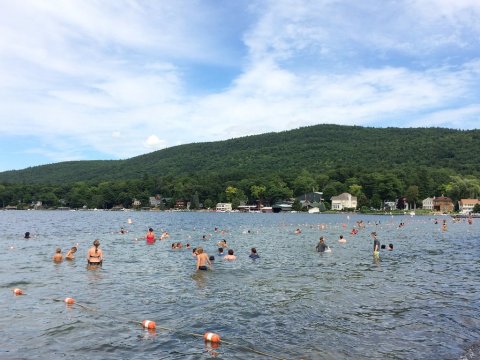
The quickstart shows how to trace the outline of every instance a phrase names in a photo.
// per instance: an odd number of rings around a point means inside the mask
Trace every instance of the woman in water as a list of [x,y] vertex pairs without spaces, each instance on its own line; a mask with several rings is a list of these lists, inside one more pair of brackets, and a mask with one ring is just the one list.
[[100,243],[98,239],[97,239],[93,242],[93,246],[89,249],[87,253],[87,257],[88,265],[90,265],[101,266],[103,261],[103,253],[101,249],[99,247]]
[[152,244],[155,243],[155,236],[154,232],[152,228],[149,228],[148,232],[147,232],[145,237],[148,244]]

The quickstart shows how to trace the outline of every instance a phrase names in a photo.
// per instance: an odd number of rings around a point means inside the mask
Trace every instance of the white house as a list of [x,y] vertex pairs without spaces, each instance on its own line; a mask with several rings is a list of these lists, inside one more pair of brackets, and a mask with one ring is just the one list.
[[219,212],[225,212],[232,211],[232,203],[217,203],[216,207],[216,211]]
[[341,195],[331,197],[332,205],[331,209],[334,210],[342,210],[346,208],[349,209],[356,209],[357,205],[357,197],[350,195],[352,194],[346,193],[339,194]]
[[434,207],[433,202],[434,198],[432,198],[428,197],[422,201],[422,209],[427,210],[432,210],[433,212]]
[[463,214],[468,214],[473,212],[473,209],[476,204],[480,204],[480,200],[478,199],[461,199],[459,202],[459,212]]
[[161,197],[158,195],[154,197],[149,197],[149,203],[151,207],[157,207],[161,205],[162,203]]

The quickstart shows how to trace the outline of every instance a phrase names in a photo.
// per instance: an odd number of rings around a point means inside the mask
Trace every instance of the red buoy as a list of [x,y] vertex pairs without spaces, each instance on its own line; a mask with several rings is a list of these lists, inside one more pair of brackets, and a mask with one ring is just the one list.
[[66,304],[70,304],[70,305],[75,303],[75,300],[72,298],[68,297],[64,299],[64,301]]
[[14,294],[17,295],[23,295],[23,291],[21,289],[17,288],[13,289]]
[[142,326],[147,329],[156,329],[156,323],[153,321],[148,320],[144,320],[142,323]]
[[204,335],[204,340],[207,342],[216,343],[220,343],[221,341],[221,339],[219,335],[215,333],[210,332],[206,332]]

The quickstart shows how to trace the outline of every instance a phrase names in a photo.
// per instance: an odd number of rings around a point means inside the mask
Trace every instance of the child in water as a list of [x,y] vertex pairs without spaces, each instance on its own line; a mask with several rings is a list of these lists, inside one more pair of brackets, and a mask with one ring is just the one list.
[[63,261],[63,256],[61,252],[61,248],[56,248],[56,252],[52,258],[53,261],[55,262],[59,262]]
[[67,259],[65,260],[73,260],[75,258],[74,254],[75,254],[77,250],[77,246],[73,246],[67,253],[65,258]]

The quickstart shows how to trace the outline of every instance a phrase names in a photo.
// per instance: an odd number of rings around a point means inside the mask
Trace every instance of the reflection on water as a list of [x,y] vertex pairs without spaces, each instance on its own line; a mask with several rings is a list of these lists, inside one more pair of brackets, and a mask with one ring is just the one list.
[[[4,260],[0,262],[1,309],[0,324],[0,359],[40,359],[73,355],[77,359],[161,358],[166,359],[262,359],[267,354],[290,359],[473,359],[479,356],[480,302],[478,279],[480,252],[478,245],[480,221],[453,223],[448,217],[448,230],[443,232],[431,217],[409,217],[301,214],[243,214],[209,213],[2,211],[0,215],[1,234],[0,243]],[[212,271],[195,272],[195,260],[190,249],[171,250],[171,242],[189,243],[194,247],[202,246],[215,259]],[[105,258],[102,268],[87,269],[86,253],[94,238],[99,238]],[[55,264],[50,260],[57,246],[64,252],[78,242],[79,248],[74,261]],[[239,258],[234,262],[223,261],[217,254],[217,242],[225,238]],[[148,227],[153,227],[157,234],[168,230],[170,238],[148,247],[143,239]],[[371,231],[376,231],[382,244],[394,243],[394,251],[381,250],[379,257],[372,257]],[[191,334],[202,334],[207,331],[217,332],[226,342],[217,347]],[[324,236],[333,252],[322,254],[314,252],[319,236]],[[146,319],[156,321],[157,330],[144,330],[140,323]],[[358,220],[364,220],[365,226],[356,236],[349,233]],[[248,258],[251,246],[257,248],[260,258],[254,262]],[[27,295],[14,296],[11,290],[16,287],[22,288]],[[77,303],[70,307],[63,302],[64,297],[73,297]],[[339,235],[344,235],[348,243],[338,244]],[[27,240],[22,237],[29,230],[33,237]],[[122,227],[128,230],[126,234],[118,233]],[[294,234],[301,227],[301,234]]]

